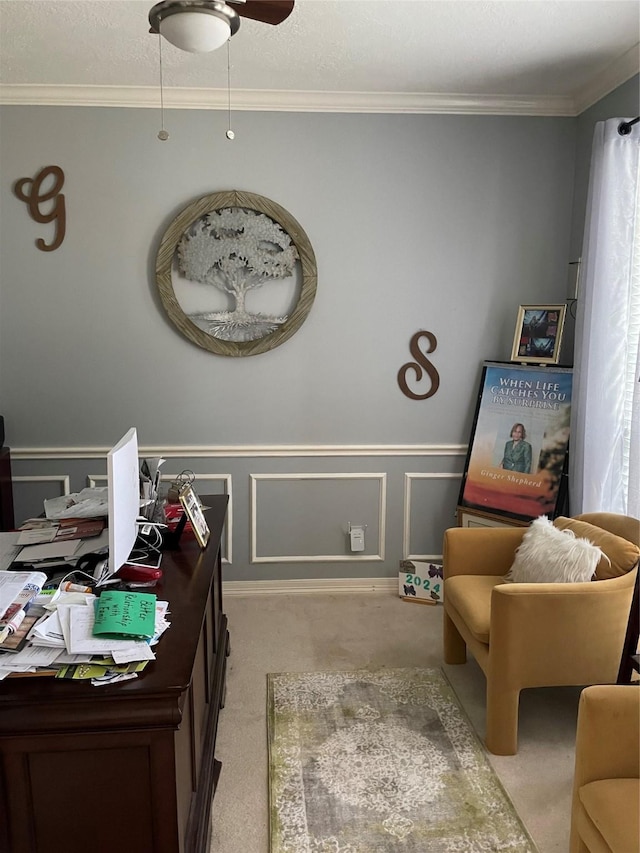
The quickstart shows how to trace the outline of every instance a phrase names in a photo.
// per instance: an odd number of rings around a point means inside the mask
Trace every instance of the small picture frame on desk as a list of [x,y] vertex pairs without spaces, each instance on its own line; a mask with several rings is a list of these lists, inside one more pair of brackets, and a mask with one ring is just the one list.
[[210,532],[198,498],[191,485],[188,484],[180,490],[179,499],[187,518],[191,524],[198,542],[204,550],[209,540]]

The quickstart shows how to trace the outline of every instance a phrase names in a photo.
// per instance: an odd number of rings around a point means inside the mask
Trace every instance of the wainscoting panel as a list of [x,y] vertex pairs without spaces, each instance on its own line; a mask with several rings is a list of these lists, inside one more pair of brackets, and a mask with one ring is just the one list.
[[[28,517],[38,517],[44,510],[44,501],[70,494],[70,478],[69,474],[38,475],[34,474],[28,475],[16,475],[14,472],[12,476],[13,488],[15,525],[19,525]],[[23,506],[34,507],[32,511],[27,514],[21,511]],[[12,468],[15,472],[15,463],[12,462]]]
[[[316,562],[343,562],[384,561],[386,502],[386,473],[300,473],[287,475],[275,474],[252,475],[251,524],[251,563]],[[349,524],[365,524],[365,552],[351,552],[349,546]]]
[[[244,582],[256,583],[261,590],[318,591],[392,588],[401,559],[441,559],[443,529],[453,525],[466,449],[464,445],[255,445],[157,448],[140,445],[140,456],[166,458],[161,479],[165,487],[187,468],[195,473],[194,489],[200,495],[226,493],[231,498],[223,540],[224,581],[229,590],[240,591]],[[106,485],[106,447],[11,448],[16,521],[42,513],[44,498],[76,492],[89,485]],[[348,538],[348,523],[365,525],[365,552],[351,552]]]
[[403,549],[404,559],[440,561],[442,553],[442,532],[448,527],[457,526],[456,513],[456,506],[461,480],[460,474],[448,473],[405,473],[405,499]]

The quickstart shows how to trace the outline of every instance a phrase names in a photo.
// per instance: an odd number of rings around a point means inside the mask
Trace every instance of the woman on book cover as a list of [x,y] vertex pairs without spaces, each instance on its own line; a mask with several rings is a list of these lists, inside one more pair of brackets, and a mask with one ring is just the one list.
[[506,470],[515,471],[527,474],[531,474],[532,451],[531,444],[526,441],[526,431],[523,423],[516,423],[512,426],[510,434],[511,440],[506,442],[503,457],[500,463],[500,467]]

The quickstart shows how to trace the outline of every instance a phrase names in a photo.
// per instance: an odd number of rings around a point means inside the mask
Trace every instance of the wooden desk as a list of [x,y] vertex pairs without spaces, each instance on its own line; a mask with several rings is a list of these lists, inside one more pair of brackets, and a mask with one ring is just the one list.
[[14,529],[14,516],[10,449],[3,445],[0,449],[0,531],[9,531]]
[[227,507],[227,496],[202,497],[212,537],[205,551],[183,535],[179,549],[163,554],[163,580],[154,591],[160,600],[168,600],[170,626],[155,648],[157,657],[136,680],[101,687],[46,677],[5,679],[0,686],[0,853],[197,853],[208,851],[211,803],[221,765],[213,758],[219,710],[223,704],[228,638],[227,621],[223,612],[220,542]]

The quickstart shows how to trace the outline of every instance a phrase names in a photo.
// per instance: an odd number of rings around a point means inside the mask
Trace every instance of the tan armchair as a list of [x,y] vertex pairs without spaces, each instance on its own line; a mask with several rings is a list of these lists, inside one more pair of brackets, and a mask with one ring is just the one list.
[[571,818],[570,853],[639,853],[640,843],[640,687],[633,685],[600,685],[584,688],[580,698],[578,716],[573,794]]
[[510,755],[517,753],[517,735],[519,696],[523,688],[548,686],[601,684],[616,682],[637,567],[640,521],[623,516],[607,513],[590,513],[576,518],[623,539],[626,563],[619,571],[619,576],[583,583],[505,583],[503,579],[514,561],[515,552],[528,528],[450,528],[444,534],[444,661],[449,664],[464,664],[468,647],[487,678],[485,746],[494,754]]

